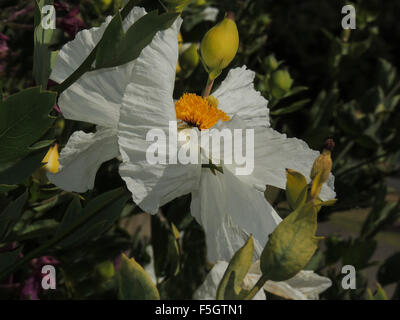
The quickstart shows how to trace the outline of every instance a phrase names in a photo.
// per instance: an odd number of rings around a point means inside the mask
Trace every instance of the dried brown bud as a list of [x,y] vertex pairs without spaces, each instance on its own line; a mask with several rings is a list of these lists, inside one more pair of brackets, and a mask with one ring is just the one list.
[[334,147],[335,147],[335,143],[333,139],[330,138],[326,140],[324,145],[324,149],[331,151],[333,151]]

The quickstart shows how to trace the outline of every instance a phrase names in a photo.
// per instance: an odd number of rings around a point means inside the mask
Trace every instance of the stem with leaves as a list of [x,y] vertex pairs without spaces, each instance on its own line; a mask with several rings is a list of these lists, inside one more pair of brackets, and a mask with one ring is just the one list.
[[[89,55],[79,67],[65,80],[60,84],[53,88],[59,95],[68,88],[75,82],[84,74],[92,69],[92,66],[96,58],[97,49],[99,48],[97,44]],[[125,19],[131,10],[132,10],[136,3],[136,0],[130,0],[124,7],[121,11],[121,15],[122,19]]]
[[247,294],[244,298],[244,300],[252,300],[257,293],[261,290],[268,279],[263,275],[259,278],[259,279],[255,285]]

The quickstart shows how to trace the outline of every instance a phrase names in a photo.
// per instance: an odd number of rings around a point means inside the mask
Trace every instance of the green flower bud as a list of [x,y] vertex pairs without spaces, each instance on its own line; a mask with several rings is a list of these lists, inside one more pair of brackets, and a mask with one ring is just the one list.
[[271,54],[265,58],[265,62],[267,67],[269,71],[275,71],[279,66],[279,62],[278,62],[273,54]]
[[199,62],[198,48],[197,44],[192,44],[182,53],[179,60],[180,60],[180,65],[183,70],[188,71],[192,70],[196,68]]
[[206,1],[204,0],[197,0],[196,2],[195,0],[195,5],[198,6],[202,6],[206,5]]
[[178,12],[182,12],[187,5],[189,4],[190,0],[163,0],[168,4],[168,8],[173,11]]
[[105,261],[101,263],[100,263],[96,266],[96,270],[98,274],[102,279],[106,280],[111,278],[114,276],[115,272],[113,263],[110,261]]
[[103,12],[107,10],[110,6],[112,2],[112,0],[98,0],[99,6],[101,11],[103,11]]
[[288,71],[284,70],[276,70],[272,75],[269,81],[269,82],[271,93],[274,97],[278,99],[283,97],[291,88],[293,83],[293,80],[290,75]]
[[229,13],[225,19],[208,31],[202,40],[201,45],[201,53],[203,61],[207,67],[210,74],[210,78],[214,79],[219,76],[223,69],[229,65],[236,55],[239,45],[239,36],[233,13]]

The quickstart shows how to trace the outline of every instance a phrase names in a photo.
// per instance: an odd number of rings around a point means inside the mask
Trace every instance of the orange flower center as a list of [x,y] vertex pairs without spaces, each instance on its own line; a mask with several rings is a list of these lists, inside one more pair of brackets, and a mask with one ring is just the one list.
[[185,122],[190,126],[199,128],[200,130],[209,129],[215,125],[219,120],[225,121],[229,121],[230,117],[226,113],[219,109],[216,105],[212,104],[212,100],[208,100],[205,98],[191,93],[187,93],[182,96],[175,104],[177,119],[181,120]]

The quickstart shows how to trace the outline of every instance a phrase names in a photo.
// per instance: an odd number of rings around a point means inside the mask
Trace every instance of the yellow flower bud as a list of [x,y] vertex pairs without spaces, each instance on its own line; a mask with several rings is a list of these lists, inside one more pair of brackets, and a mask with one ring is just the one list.
[[201,41],[201,56],[210,73],[210,78],[214,79],[219,76],[223,69],[229,65],[236,55],[239,45],[239,36],[233,13],[229,13],[224,20],[209,30]]
[[180,65],[184,71],[190,71],[196,68],[199,62],[198,48],[197,44],[193,44],[183,52],[180,57]]
[[190,0],[164,0],[168,5],[169,10],[171,10],[177,12],[182,12],[187,5],[189,4]]
[[322,153],[315,161],[312,168],[310,176],[313,180],[321,171],[321,175],[320,180],[321,184],[325,183],[328,179],[330,173],[332,169],[332,165],[331,152],[333,150],[334,146],[334,142],[332,139],[328,139],[325,143],[324,149]]
[[59,168],[59,159],[58,146],[59,145],[55,144],[51,147],[50,147],[47,153],[43,159],[41,163],[45,163],[44,168],[49,172],[53,173],[57,173]]

